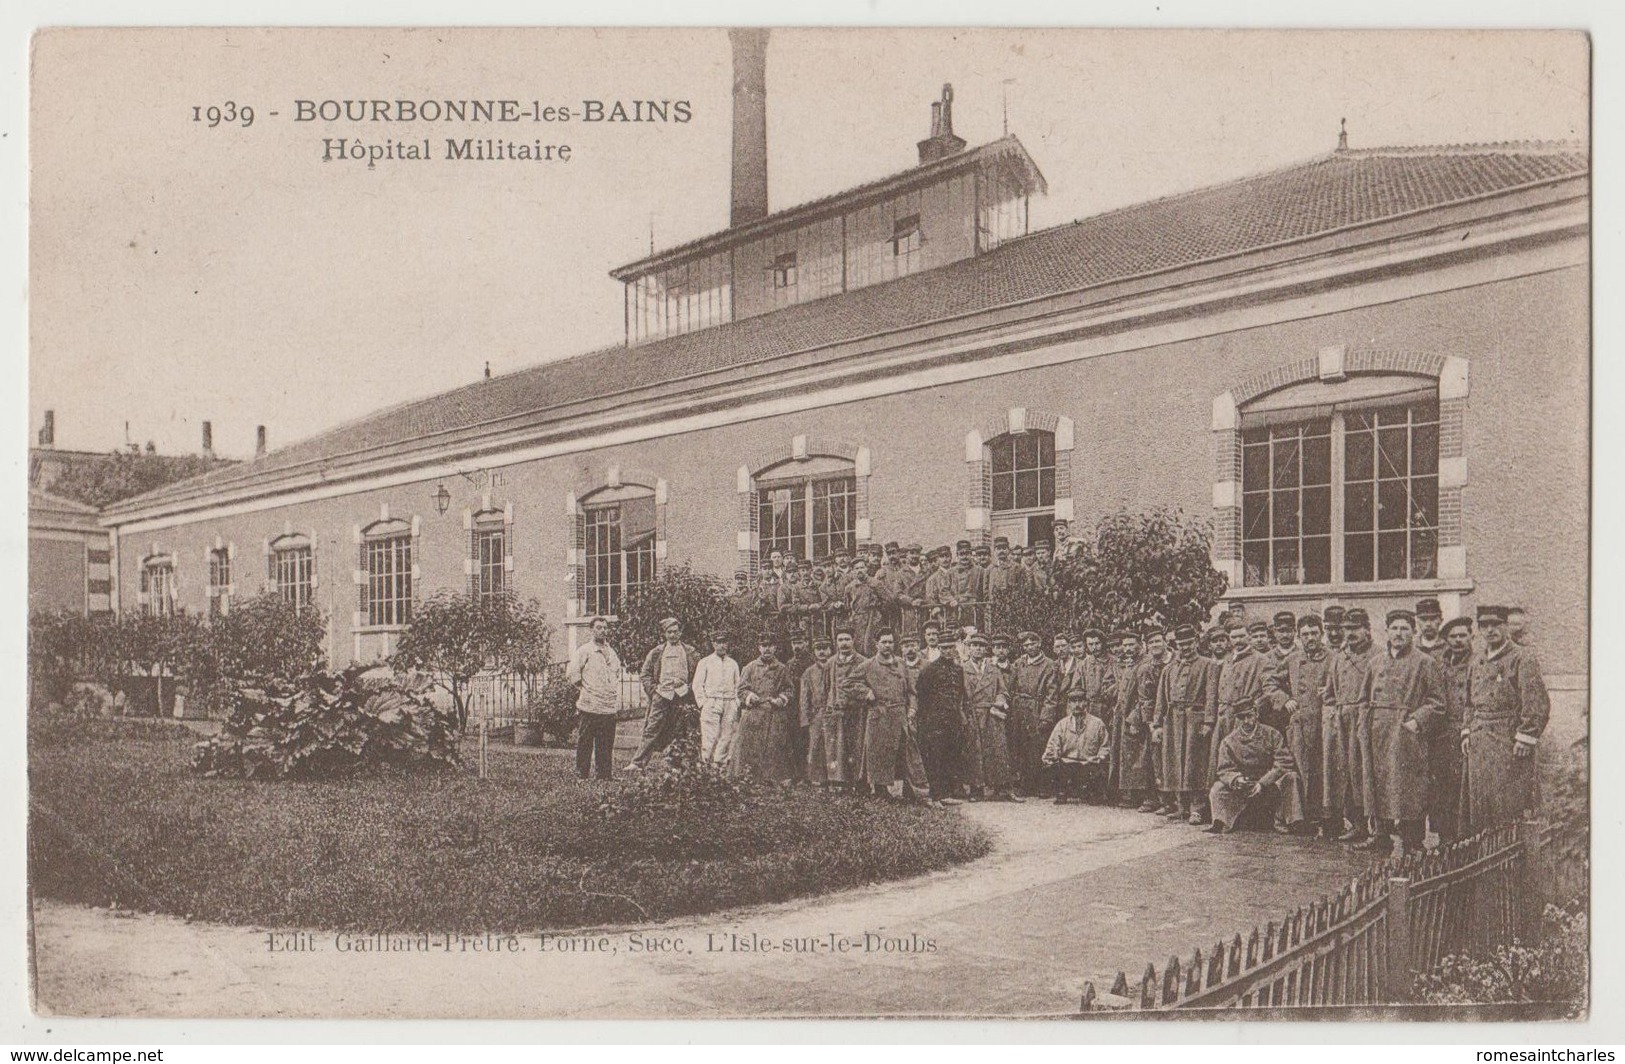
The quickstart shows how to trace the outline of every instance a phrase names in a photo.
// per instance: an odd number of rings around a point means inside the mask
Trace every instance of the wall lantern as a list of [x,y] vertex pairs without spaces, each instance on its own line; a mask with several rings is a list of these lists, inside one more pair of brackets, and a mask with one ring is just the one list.
[[444,484],[445,483],[441,483],[432,497],[435,503],[438,513],[444,515],[447,511],[452,500],[452,496]]

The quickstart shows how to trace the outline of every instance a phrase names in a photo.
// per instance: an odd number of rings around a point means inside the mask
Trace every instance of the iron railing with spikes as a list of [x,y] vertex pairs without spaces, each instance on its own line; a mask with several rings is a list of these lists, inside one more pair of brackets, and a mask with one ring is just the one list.
[[1187,961],[1171,956],[1160,972],[1150,963],[1135,984],[1122,971],[1104,995],[1089,981],[1083,989],[1082,1013],[1182,1010],[1288,1009],[1401,1004],[1409,998],[1416,973],[1434,967],[1443,957],[1507,943],[1535,928],[1543,908],[1549,878],[1546,826],[1533,820],[1493,827],[1438,850],[1383,861],[1357,877],[1337,893],[1250,932],[1193,952]]

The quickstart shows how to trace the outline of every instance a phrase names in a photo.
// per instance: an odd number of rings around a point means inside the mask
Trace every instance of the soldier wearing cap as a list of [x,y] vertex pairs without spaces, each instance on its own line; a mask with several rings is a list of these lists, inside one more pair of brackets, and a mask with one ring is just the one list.
[[736,569],[734,576],[734,595],[741,598],[749,597],[752,592],[749,580],[749,573],[747,569]]
[[1278,731],[1260,722],[1255,697],[1246,694],[1231,706],[1235,724],[1218,749],[1216,777],[1208,794],[1213,814],[1209,833],[1230,833],[1250,814],[1273,815],[1275,831],[1288,834],[1303,819],[1302,786],[1288,745]]
[[778,660],[775,635],[764,631],[758,640],[759,656],[744,666],[738,677],[739,716],[729,774],[736,777],[748,777],[788,786],[798,776],[792,734],[796,727],[796,683],[789,668]]
[[1416,602],[1414,613],[1417,625],[1417,632],[1413,645],[1417,651],[1436,658],[1443,652],[1444,644],[1441,629],[1443,618],[1441,605],[1437,598],[1424,598]]
[[972,777],[968,772],[966,726],[970,711],[964,673],[952,644],[937,648],[937,655],[924,663],[915,678],[916,706],[914,730],[931,800],[956,805],[961,790],[970,785]]
[[1506,631],[1512,642],[1521,647],[1529,647],[1534,644],[1527,628],[1527,611],[1521,606],[1506,606]]
[[1173,630],[1176,652],[1160,673],[1156,691],[1152,733],[1154,743],[1160,743],[1161,805],[1174,807],[1175,812],[1195,825],[1207,822],[1208,765],[1211,753],[1209,743],[1217,703],[1216,678],[1209,661],[1196,655],[1197,630],[1193,624],[1182,623]]
[[1243,697],[1250,698],[1256,711],[1263,701],[1265,680],[1275,669],[1274,651],[1275,647],[1269,622],[1260,619],[1247,623],[1243,639],[1238,619],[1228,622],[1233,639],[1233,648],[1229,659],[1218,664],[1217,693],[1210,746],[1209,777],[1216,778],[1219,746],[1234,723],[1231,708]]
[[1277,717],[1287,721],[1285,738],[1303,784],[1305,819],[1317,826],[1322,837],[1335,837],[1343,831],[1341,809],[1323,818],[1322,731],[1325,708],[1323,696],[1333,656],[1325,644],[1321,619],[1311,611],[1298,619],[1298,645],[1273,672],[1266,682],[1266,694],[1274,704]]
[[689,712],[696,704],[692,688],[692,679],[701,659],[695,648],[682,642],[682,625],[676,617],[666,617],[659,623],[665,640],[650,650],[644,659],[640,671],[640,679],[648,702],[640,747],[626,767],[629,771],[642,770],[657,753],[668,748],[679,733]]
[[950,628],[956,628],[960,626],[958,601],[952,590],[953,579],[951,566],[952,551],[944,545],[931,550],[928,560],[932,563],[926,579],[925,590],[925,604],[929,616]]
[[1047,779],[1047,789],[1054,794],[1054,804],[1064,804],[1070,800],[1082,801],[1091,796],[1103,795],[1110,752],[1108,728],[1100,719],[1087,712],[1086,699],[1079,690],[1069,700],[1068,713],[1050,729],[1041,758]]
[[897,614],[898,631],[905,637],[921,637],[927,614],[926,586],[928,575],[921,564],[921,546],[911,543],[906,549],[907,558],[891,570],[887,589]]
[[1040,635],[1033,631],[1021,631],[1017,637],[1023,653],[1012,664],[1010,670],[1011,686],[1010,701],[1012,709],[1009,723],[1011,750],[1017,772],[1019,793],[1029,797],[1043,793],[1045,780],[1042,757],[1047,736],[1061,715],[1059,704],[1059,685],[1054,663],[1044,654]]
[[872,696],[862,675],[862,668],[867,660],[855,651],[853,627],[843,621],[835,625],[834,652],[823,667],[825,671],[822,684],[825,702],[809,738],[809,772],[814,781],[824,785],[852,786],[857,782],[861,749],[862,719]]
[[987,570],[987,580],[988,594],[990,598],[1000,593],[1017,589],[1025,585],[1025,572],[1011,557],[1009,539],[1000,535],[993,540],[993,558]]
[[1361,700],[1369,706],[1373,806],[1367,811],[1376,821],[1378,840],[1371,848],[1383,850],[1383,832],[1396,832],[1404,853],[1420,851],[1424,841],[1428,791],[1427,737],[1444,722],[1445,683],[1437,662],[1414,649],[1415,615],[1411,610],[1395,609],[1386,614],[1387,644],[1385,651],[1372,658]]
[[1472,618],[1460,615],[1441,626],[1442,649],[1436,656],[1445,680],[1445,721],[1428,735],[1429,788],[1428,793],[1428,820],[1442,847],[1461,837],[1460,827],[1464,819],[1462,807],[1462,756],[1460,737],[1466,714],[1468,674],[1474,655]]
[[878,577],[877,571],[872,562],[860,563],[855,567],[852,580],[847,589],[845,603],[858,651],[866,655],[873,652],[876,633],[883,627],[886,610],[890,602],[890,596]]
[[1139,808],[1144,811],[1172,817],[1178,813],[1177,802],[1170,801],[1162,777],[1162,737],[1154,732],[1157,692],[1162,673],[1171,659],[1166,644],[1166,633],[1160,626],[1147,625],[1142,633],[1146,652],[1139,661],[1130,679],[1131,694],[1125,710],[1127,721],[1125,729],[1131,736],[1130,743],[1139,740],[1136,761],[1123,765],[1122,786],[1126,791],[1146,793],[1146,798]]
[[1359,845],[1372,839],[1368,819],[1372,805],[1370,777],[1373,771],[1369,759],[1369,714],[1362,702],[1362,691],[1372,659],[1382,651],[1373,644],[1369,616],[1365,608],[1348,608],[1343,617],[1344,647],[1331,655],[1323,703],[1322,728],[1323,818],[1335,826],[1339,812],[1351,825],[1336,841]]
[[876,652],[857,672],[871,694],[863,724],[861,763],[861,780],[877,797],[887,797],[894,782],[903,781],[905,797],[914,794],[924,798],[928,787],[923,767],[909,727],[915,696],[909,668],[903,659],[895,654],[895,633],[886,628],[875,633]]
[[1296,647],[1297,617],[1292,611],[1284,610],[1276,613],[1273,618],[1273,633],[1275,642],[1274,653],[1277,667]]
[[973,794],[1001,800],[1016,800],[1012,792],[1014,773],[1010,757],[1006,724],[1009,714],[1009,682],[1007,676],[988,656],[991,642],[985,635],[974,633],[967,637],[969,657],[962,667],[970,716],[970,735],[966,745],[968,782],[974,789]]
[[[1126,808],[1134,808],[1146,797],[1150,784],[1137,780],[1137,775],[1143,771],[1150,740],[1149,729],[1131,727],[1128,718],[1134,695],[1134,672],[1140,661],[1139,639],[1124,626],[1113,631],[1106,639],[1112,653],[1110,671],[1113,694],[1111,718],[1113,727],[1111,738],[1113,753],[1108,788],[1117,795],[1118,804]],[[1153,797],[1150,804],[1153,811],[1159,803]]]
[[987,582],[985,571],[974,565],[968,541],[960,541],[963,546],[956,555],[954,568],[949,571],[949,591],[958,604],[958,623],[975,625],[981,627],[987,623],[984,614]]
[[1461,729],[1468,822],[1463,831],[1478,831],[1521,816],[1536,804],[1536,747],[1550,716],[1550,699],[1534,652],[1513,642],[1507,627],[1508,607],[1484,606],[1478,609],[1478,624],[1484,636],[1485,652],[1468,666],[1466,715]]
[[812,641],[812,658],[799,672],[797,692],[798,721],[802,732],[801,747],[797,753],[798,761],[808,781],[822,786],[828,783],[823,756],[814,756],[814,738],[823,728],[823,718],[828,706],[828,674],[826,666],[833,652],[833,645],[829,639],[817,638]]
[[1322,613],[1322,619],[1326,635],[1326,645],[1333,652],[1341,651],[1344,643],[1345,631],[1344,624],[1345,610],[1341,605],[1332,604],[1325,607]]
[[695,670],[692,686],[700,713],[700,760],[720,767],[728,764],[732,755],[739,717],[739,692],[740,666],[731,654],[727,634],[719,630],[711,633],[712,653],[701,660]]
[[1052,594],[1057,590],[1053,568],[1051,544],[1045,540],[1039,540],[1033,544],[1029,572],[1030,579],[1033,587],[1045,594]]

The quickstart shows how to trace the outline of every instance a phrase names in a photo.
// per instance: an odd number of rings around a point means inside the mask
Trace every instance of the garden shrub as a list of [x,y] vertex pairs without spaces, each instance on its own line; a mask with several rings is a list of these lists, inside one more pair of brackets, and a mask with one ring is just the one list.
[[577,686],[566,681],[560,674],[550,678],[530,695],[527,707],[529,719],[539,725],[545,738],[559,744],[568,744],[573,741],[577,720]]
[[417,768],[448,768],[460,764],[454,720],[437,709],[422,690],[394,680],[367,678],[368,666],[354,666],[340,672],[316,671],[294,683],[272,682],[261,688],[242,688],[234,691],[234,707],[220,734],[194,747],[193,769],[204,776],[265,779],[342,777],[384,767]]
[[465,730],[469,717],[469,688],[475,676],[487,670],[536,675],[549,664],[552,631],[539,604],[533,599],[523,599],[507,594],[479,598],[462,591],[440,590],[414,607],[412,625],[403,633],[389,664],[399,672],[424,672],[451,697],[457,730]]

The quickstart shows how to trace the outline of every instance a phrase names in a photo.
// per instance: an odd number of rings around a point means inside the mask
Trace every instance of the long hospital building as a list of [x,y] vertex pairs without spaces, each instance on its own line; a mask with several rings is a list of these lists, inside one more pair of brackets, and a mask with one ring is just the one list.
[[1252,613],[1341,602],[1374,611],[1437,596],[1448,618],[1487,602],[1523,605],[1557,702],[1583,707],[1588,664],[1589,157],[1584,144],[1520,143],[1336,150],[1312,161],[1033,232],[1027,204],[1047,190],[1038,163],[1013,135],[973,148],[955,135],[947,90],[912,169],[796,207],[767,210],[763,35],[736,33],[733,216],[728,229],[613,270],[625,287],[625,343],[395,407],[262,456],[113,506],[102,517],[110,532],[115,608],[206,612],[267,588],[326,611],[336,663],[386,654],[423,596],[443,587],[536,596],[569,634],[665,567],[684,563],[720,575],[755,566],[774,548],[807,558],[865,542],[1041,539],[1058,518],[1086,527],[1109,511],[1169,506],[1212,518],[1214,562]]

